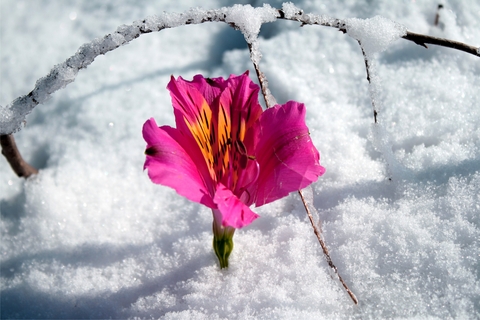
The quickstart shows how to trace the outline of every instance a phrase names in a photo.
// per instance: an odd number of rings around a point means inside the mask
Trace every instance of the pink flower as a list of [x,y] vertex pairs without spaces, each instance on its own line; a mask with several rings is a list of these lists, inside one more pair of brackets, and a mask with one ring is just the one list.
[[319,153],[311,141],[305,121],[305,108],[303,104],[292,101],[263,111],[258,102],[259,87],[250,80],[247,71],[244,75],[209,79],[197,74],[191,82],[179,77],[177,81],[172,77],[167,87],[171,94],[176,122],[176,128],[165,126],[158,127],[153,117],[145,122],[142,135],[147,142],[145,168],[152,182],[174,188],[180,195],[211,208],[213,212],[214,247],[222,268],[228,266],[228,257],[233,247],[232,237],[236,228],[241,228],[249,224],[259,216],[250,209],[251,204],[259,206],[281,198],[314,182],[326,171],[319,163]]

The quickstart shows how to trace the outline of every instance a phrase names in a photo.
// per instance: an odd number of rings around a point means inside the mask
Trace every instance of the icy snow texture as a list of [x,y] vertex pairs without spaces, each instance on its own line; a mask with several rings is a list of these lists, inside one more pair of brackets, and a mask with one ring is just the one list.
[[[314,201],[332,259],[360,302],[356,308],[331,274],[297,194],[256,210],[262,216],[251,225],[236,232],[230,270],[220,271],[211,246],[211,211],[189,202],[168,189],[151,183],[142,169],[145,143],[140,134],[144,121],[153,116],[162,124],[175,125],[169,94],[165,88],[171,74],[192,78],[197,72],[211,77],[253,71],[243,35],[222,23],[185,26],[143,36],[97,59],[72,82],[27,117],[28,125],[14,136],[25,158],[42,170],[36,178],[26,181],[15,177],[6,161],[0,156],[0,297],[2,318],[261,319],[423,319],[474,319],[479,317],[480,193],[480,65],[477,57],[432,45],[427,49],[400,39],[378,55],[376,69],[381,82],[382,118],[391,154],[409,176],[404,180],[390,180],[384,154],[375,151],[369,128],[373,121],[363,58],[356,41],[334,29],[317,26],[298,27],[298,23],[279,21],[262,26],[259,41],[263,55],[262,68],[279,103],[292,99],[306,103],[310,134],[320,152],[327,173],[313,186]],[[111,1],[1,1],[0,6],[0,94],[2,106],[32,89],[37,79],[48,74],[52,66],[66,60],[82,45],[143,17],[161,16],[162,12],[184,12],[199,2]],[[444,2],[446,12],[452,12],[441,29],[431,26],[438,1],[343,1],[301,1],[294,4],[305,11],[334,17],[367,19],[379,15],[407,26],[410,31],[439,35],[458,34],[454,38],[473,44],[480,36],[479,4],[468,0]],[[201,5],[207,8],[220,8],[234,3],[206,0]],[[279,9],[282,4],[269,2]]]

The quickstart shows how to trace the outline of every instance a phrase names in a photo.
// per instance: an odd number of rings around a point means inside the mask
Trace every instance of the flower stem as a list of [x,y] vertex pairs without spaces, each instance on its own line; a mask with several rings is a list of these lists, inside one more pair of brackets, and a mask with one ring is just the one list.
[[213,247],[216,255],[219,261],[221,269],[228,268],[228,259],[232,251],[234,246],[233,239],[235,228],[231,227],[226,227],[222,226],[222,221],[220,212],[216,209],[212,209],[214,218],[213,225],[213,231],[214,235],[213,242]]
[[224,235],[219,236],[215,235],[214,234],[213,243],[214,250],[219,260],[220,266],[223,270],[223,268],[228,268],[228,260],[229,256],[233,249],[234,244],[233,243],[233,231],[231,236],[227,236],[225,231]]

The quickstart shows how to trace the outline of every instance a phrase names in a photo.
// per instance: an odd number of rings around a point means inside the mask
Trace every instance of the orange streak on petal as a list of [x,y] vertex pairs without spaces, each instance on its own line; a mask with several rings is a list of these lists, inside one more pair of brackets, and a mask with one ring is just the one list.
[[210,107],[205,100],[204,100],[197,114],[195,114],[193,119],[189,120],[184,115],[184,120],[187,126],[192,134],[200,149],[205,160],[211,176],[213,180],[216,180],[214,165],[215,161],[214,156],[212,145],[210,138],[212,134],[212,112]]
[[218,136],[217,143],[214,147],[214,152],[218,157],[216,165],[216,171],[219,179],[221,179],[225,173],[229,169],[231,142],[231,121],[230,117],[229,112],[226,111],[224,106],[220,104],[219,109],[217,125]]

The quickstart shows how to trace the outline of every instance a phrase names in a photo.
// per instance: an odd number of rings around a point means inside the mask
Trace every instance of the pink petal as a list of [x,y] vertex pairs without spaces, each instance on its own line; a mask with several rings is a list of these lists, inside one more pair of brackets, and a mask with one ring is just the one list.
[[185,121],[191,124],[200,123],[204,124],[204,129],[207,130],[207,127],[212,127],[212,120],[211,116],[212,112],[211,107],[207,102],[205,98],[197,88],[197,86],[188,81],[185,81],[181,76],[176,81],[172,75],[170,82],[167,87],[171,95],[177,129],[183,132],[185,135],[193,137],[193,136]]
[[245,122],[246,130],[249,130],[262,113],[262,109],[258,101],[259,86],[252,82],[248,75],[248,71],[239,76],[232,75],[227,81],[227,86],[220,96],[220,105],[224,108],[227,113],[226,116],[231,117],[232,129],[232,133],[236,133],[236,130],[239,124],[239,117]]
[[181,195],[192,201],[203,204],[211,208],[216,208],[212,198],[213,190],[208,191],[214,187],[212,181],[205,181],[205,177],[200,174],[196,164],[190,155],[191,151],[187,152],[181,145],[178,140],[182,139],[179,131],[173,128],[166,126],[159,128],[153,118],[147,120],[143,127],[143,137],[147,143],[146,154],[146,160],[144,165],[144,169],[148,169],[148,174],[151,180],[155,183],[170,187],[174,189]]
[[247,72],[239,76],[231,76],[227,81],[227,86],[220,96],[218,118],[217,126],[220,145],[220,150],[232,150],[237,152],[230,153],[231,157],[228,160],[234,173],[233,175],[226,175],[222,182],[236,192],[246,185],[240,185],[234,186],[239,179],[246,181],[242,176],[249,175],[248,173],[244,172],[247,168],[249,160],[248,156],[253,156],[254,152],[254,144],[255,132],[253,128],[257,120],[262,113],[262,109],[258,102],[259,87],[250,80]]
[[241,228],[249,224],[257,218],[260,217],[255,213],[247,206],[243,203],[233,194],[231,190],[227,189],[224,185],[218,184],[215,194],[214,201],[217,204],[218,208],[222,215],[222,224],[224,227],[229,226],[235,228]]
[[202,95],[210,106],[213,106],[214,104],[218,104],[218,99],[221,93],[227,85],[225,80],[221,77],[217,78],[205,78],[201,75],[195,75],[192,81],[186,81],[179,77],[178,81],[182,81],[187,82],[194,86]]
[[304,188],[309,185],[326,171],[319,163],[320,155],[311,140],[305,121],[306,110],[303,104],[289,100],[285,105],[278,105],[266,110],[261,116],[257,125],[258,134],[255,155],[260,167],[260,174],[257,184],[255,205],[259,206],[281,198],[294,191]]

